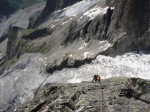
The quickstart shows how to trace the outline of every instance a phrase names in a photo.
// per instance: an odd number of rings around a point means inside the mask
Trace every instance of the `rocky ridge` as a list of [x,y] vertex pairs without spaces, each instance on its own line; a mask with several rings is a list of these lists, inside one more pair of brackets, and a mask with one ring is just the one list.
[[[32,101],[24,103],[20,108],[16,109],[16,112],[69,112],[98,112],[102,111],[107,112],[118,112],[116,111],[123,112],[134,112],[132,111],[141,112],[149,112],[150,110],[149,103],[150,105],[150,95],[149,91],[150,87],[150,82],[148,81],[134,78],[128,79],[120,78],[113,78],[111,79],[104,80],[100,83],[97,83],[83,82],[79,84],[46,84],[46,85],[35,92],[35,96]],[[125,93],[121,93],[122,88],[123,89],[127,90],[126,91]],[[133,92],[130,92],[130,88],[131,90]],[[122,96],[119,94],[123,94]]]

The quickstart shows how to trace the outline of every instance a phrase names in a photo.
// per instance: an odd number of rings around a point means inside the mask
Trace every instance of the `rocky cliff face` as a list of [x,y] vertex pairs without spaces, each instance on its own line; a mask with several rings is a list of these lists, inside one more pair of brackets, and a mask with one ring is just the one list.
[[138,1],[132,0],[122,0],[121,2],[120,0],[116,6],[116,9],[115,9],[111,18],[111,23],[109,27],[109,30],[107,34],[107,38],[112,42],[116,42],[115,43],[113,50],[116,50],[113,52],[122,53],[133,50],[140,50],[138,49],[149,51],[149,40],[150,34],[149,30],[150,26],[150,12],[149,14],[150,6],[149,8],[150,1],[148,0],[141,1],[139,0]]
[[[38,89],[48,83],[79,83],[83,81],[91,81],[93,75],[99,73],[103,79],[114,77],[135,77],[147,79],[150,79],[149,73],[150,69],[150,58],[149,51],[150,31],[149,20],[150,16],[149,11],[150,9],[149,4],[149,0],[139,1],[141,0],[66,0],[47,0],[47,3],[40,3],[25,9],[20,10],[13,14],[6,20],[0,23],[0,70],[1,74],[0,79],[0,103],[0,108],[4,111],[12,111],[17,106],[33,98],[35,90],[39,95],[42,89],[38,90]],[[52,105],[52,110],[54,110],[53,105],[50,98],[50,101],[38,102],[37,106],[33,104],[36,108],[27,106],[27,110],[38,110],[40,111],[45,108],[45,105]],[[58,103],[58,106],[67,108],[69,111],[78,110],[78,105],[73,101],[73,107],[72,109],[72,103],[65,103],[66,98],[60,98],[63,103]],[[60,91],[56,89],[56,95],[67,85],[61,86],[55,84],[56,88],[60,88]],[[119,111],[121,106],[118,103],[122,104],[122,102],[114,101],[119,105],[113,111]],[[144,105],[143,101],[140,100],[137,105]],[[38,96],[35,94],[32,104]],[[127,106],[126,102],[130,99],[126,99],[123,105]],[[71,96],[65,95],[59,97],[69,97]],[[84,106],[87,109],[90,103]],[[42,98],[40,97],[39,99],[45,98],[42,92]],[[114,90],[116,95],[119,90]],[[63,105],[70,105],[71,107],[66,107]],[[143,109],[147,109],[147,102],[146,105]],[[93,85],[94,89],[98,85]],[[92,105],[95,103],[97,102],[92,101]],[[84,86],[87,88],[88,83]],[[133,104],[136,105],[134,99]],[[96,108],[100,108],[98,105]],[[131,107],[129,110],[133,110]],[[138,107],[137,110],[141,110]],[[120,84],[120,82],[115,84]],[[82,95],[82,91],[78,90],[80,91]],[[92,95],[92,93],[87,95]],[[109,84],[113,85],[114,83]],[[96,91],[97,89],[92,91]],[[90,90],[86,90],[91,92]],[[81,108],[81,110],[85,110]]]
[[48,0],[46,5],[40,16],[40,18],[39,16],[34,24],[34,26],[38,26],[35,24],[39,24],[47,18],[48,16],[49,15],[54,12],[54,11],[59,10],[74,4],[77,2],[82,1],[80,0]]
[[[150,110],[149,103],[150,105],[150,95],[149,91],[150,87],[150,82],[148,81],[143,80],[139,79],[116,79],[112,78],[114,79],[105,80],[100,83],[94,83],[86,82],[79,84],[47,84],[43,87],[41,87],[37,92],[36,90],[35,95],[34,99],[30,102],[27,102],[20,107],[21,108],[16,109],[16,112],[47,112],[51,111],[58,112],[75,112],[73,111],[82,112],[97,112],[101,111],[108,112],[114,112],[118,111],[131,112],[135,111],[138,112],[149,112]],[[126,92],[121,92],[124,91]]]

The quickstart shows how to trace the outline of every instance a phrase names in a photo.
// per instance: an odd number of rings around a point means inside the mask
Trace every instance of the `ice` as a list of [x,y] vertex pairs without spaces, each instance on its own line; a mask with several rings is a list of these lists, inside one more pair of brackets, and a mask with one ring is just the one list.
[[115,7],[111,7],[110,6],[111,10],[115,9]]
[[99,43],[100,45],[99,50],[106,50],[113,45],[111,44],[107,41],[100,41]]
[[[97,5],[97,7],[90,10],[90,8],[94,6],[97,2],[102,1],[106,1],[104,0],[83,0],[79,2],[78,2],[75,4],[71,6],[65,8],[61,10],[58,10],[52,13],[43,24],[38,27],[40,28],[44,28],[42,27],[49,26],[52,22],[56,22],[64,20],[67,18],[70,18],[71,21],[72,18],[76,18],[78,15],[83,15],[83,16],[81,16],[81,18],[77,20],[78,22],[84,17],[92,19],[96,17],[98,14],[102,14],[106,13],[106,11],[108,7],[104,8],[98,7]],[[86,11],[87,15],[84,15],[83,14],[85,13]],[[90,12],[91,11],[93,12]]]
[[67,81],[69,83],[81,83],[81,79],[77,78],[77,75],[75,75],[75,77]]
[[83,59],[89,58],[92,54],[93,55],[92,53],[88,52],[84,52],[83,56],[84,58]]
[[43,59],[41,58],[39,58],[39,61],[43,61]]
[[102,14],[102,15],[105,14],[108,8],[108,7],[103,8],[99,7],[97,7],[97,6],[87,11],[82,15],[87,16],[91,19],[90,20],[94,19],[97,15]]
[[84,16],[81,16],[78,21],[79,22],[83,17]]
[[89,44],[84,42],[84,44],[80,46],[79,50],[83,49],[84,48]]
[[63,25],[65,24],[70,21],[66,21],[61,24]]
[[[102,8],[102,7],[95,6],[95,7],[85,12],[83,15],[89,17],[91,21],[93,19],[98,15],[102,15],[106,14],[107,10],[109,7]],[[114,9],[116,7],[111,7],[109,8]]]
[[105,41],[100,41],[99,44],[105,43]]
[[72,53],[71,55],[70,53],[69,57],[73,57]]
[[51,25],[51,28],[54,28],[55,26],[56,25]]
[[76,16],[76,15],[86,11],[86,10],[100,0],[84,0],[82,1],[77,3],[71,6],[64,9],[63,15],[70,17],[72,16]]
[[[77,77],[82,81],[91,81],[93,77],[93,75],[98,73],[101,77],[103,79],[107,79],[113,77],[135,77],[139,78],[146,79],[150,80],[150,56],[149,54],[145,54],[127,53],[121,56],[112,57],[100,55],[94,60],[93,59],[93,63],[89,64],[86,64],[80,67],[75,69],[76,68],[68,69],[64,69],[61,71],[54,72],[47,80],[49,82],[70,82],[75,80],[76,78],[73,77]],[[58,77],[60,78],[57,78]]]

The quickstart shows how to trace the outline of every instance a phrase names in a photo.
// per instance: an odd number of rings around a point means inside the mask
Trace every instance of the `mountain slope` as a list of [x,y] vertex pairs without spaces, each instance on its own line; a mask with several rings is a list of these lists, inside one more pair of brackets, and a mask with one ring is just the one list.
[[28,7],[42,1],[45,1],[43,0],[1,0],[0,3],[0,22],[1,22],[11,14],[18,10],[19,9]]
[[[149,112],[150,108],[149,109],[150,98],[150,94],[148,93],[149,89],[150,86],[148,81],[137,79],[125,79],[113,78],[111,79],[102,81],[99,85],[99,83],[94,83],[86,82],[78,84],[47,84],[43,87],[40,88],[35,94],[35,96],[33,100],[29,102],[27,102],[21,107],[15,110],[18,112],[26,112],[39,111],[37,112],[46,111],[56,111],[63,112],[61,111],[70,112],[76,111],[79,112],[97,112],[101,111],[108,112],[114,112],[118,111],[123,112],[121,111],[130,112],[134,112],[132,111],[141,112]],[[138,90],[135,86],[133,90],[134,96],[126,86],[127,86],[127,84],[131,86],[135,85],[139,87]],[[127,93],[127,94],[122,92],[121,94],[121,88],[125,85],[124,90],[126,87]],[[137,94],[140,93],[140,97],[136,97],[135,93],[136,94]],[[139,89],[144,88],[146,89],[143,91]],[[143,86],[138,84],[143,83]]]
[[[146,79],[150,79],[149,75],[150,65],[149,46],[150,28],[149,23],[150,16],[149,11],[150,9],[149,4],[149,0],[139,1],[141,0],[111,0],[113,1],[105,0],[77,0],[73,1],[69,0],[58,0],[52,1],[48,0],[47,3],[40,3],[25,9],[18,11],[9,18],[0,24],[0,33],[1,37],[0,40],[1,62],[0,91],[2,91],[0,98],[4,99],[0,103],[0,107],[4,110],[11,111],[15,109],[15,105],[19,105],[34,97],[34,92],[36,91],[42,86],[48,83],[79,83],[83,81],[91,81],[93,75],[99,73],[102,79],[121,76],[126,77],[136,77]],[[54,3],[53,7],[51,7],[52,3]]]
[[9,15],[13,13],[14,11],[15,13],[15,8],[13,8],[9,2],[5,0],[1,0],[0,3],[0,23]]
[[116,10],[114,10],[114,13],[113,13],[111,22],[107,36],[111,42],[113,42],[117,41],[115,45],[116,48],[114,48],[118,50],[114,52],[120,53],[129,52],[127,51],[136,50],[144,50],[149,51],[149,40],[150,34],[149,30],[150,26],[150,12],[149,14],[150,9],[149,4],[150,6],[150,1],[148,0],[141,1],[139,0],[138,1],[132,0],[122,0],[124,1],[119,1],[118,5],[116,6]]

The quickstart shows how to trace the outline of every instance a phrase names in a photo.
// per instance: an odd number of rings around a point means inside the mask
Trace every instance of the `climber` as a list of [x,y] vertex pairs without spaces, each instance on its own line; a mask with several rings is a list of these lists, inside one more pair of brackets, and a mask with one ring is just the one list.
[[100,82],[101,79],[99,75],[97,74],[98,75],[94,75],[93,78],[92,82],[95,81],[96,82]]

